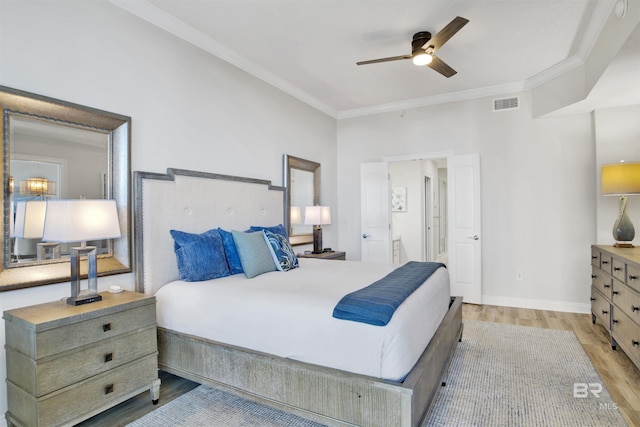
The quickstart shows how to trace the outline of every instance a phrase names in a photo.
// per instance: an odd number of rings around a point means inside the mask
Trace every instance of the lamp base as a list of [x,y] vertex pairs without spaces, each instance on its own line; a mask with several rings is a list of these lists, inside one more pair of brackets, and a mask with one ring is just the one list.
[[77,297],[70,297],[66,299],[67,304],[76,306],[90,303],[97,302],[102,300],[102,296],[98,294],[92,294],[88,295],[85,295]]
[[613,246],[617,248],[632,248],[636,247],[634,245],[630,243],[626,243],[616,242]]

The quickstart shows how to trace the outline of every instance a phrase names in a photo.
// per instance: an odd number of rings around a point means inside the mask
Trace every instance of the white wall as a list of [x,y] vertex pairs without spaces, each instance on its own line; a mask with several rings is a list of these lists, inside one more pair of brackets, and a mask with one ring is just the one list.
[[[0,2],[0,84],[132,117],[132,170],[163,172],[169,167],[174,167],[271,180],[276,185],[282,185],[282,157],[285,153],[322,163],[322,204],[330,205],[336,214],[336,121],[331,118],[222,61],[154,27],[106,1],[74,2],[21,2]],[[69,295],[70,288],[67,283],[0,293],[0,311],[61,298]],[[135,286],[133,274],[101,278],[99,288],[103,290],[116,283],[130,290]],[[6,412],[5,353],[0,350],[0,414]],[[338,222],[325,229],[324,239],[327,246],[337,247]],[[0,328],[0,349],[4,346],[4,324]]]
[[[483,302],[493,304],[538,307],[585,311],[589,303],[590,271],[588,267],[590,248],[596,237],[595,148],[590,115],[532,119],[529,93],[521,93],[521,109],[492,113],[492,100],[487,98],[364,117],[340,120],[338,124],[338,172],[340,183],[338,194],[340,230],[340,248],[346,250],[349,258],[358,259],[360,254],[359,217],[347,213],[359,211],[359,163],[381,161],[383,157],[421,153],[453,151],[457,154],[480,152],[482,202]],[[516,281],[517,270],[523,271],[523,281]]]

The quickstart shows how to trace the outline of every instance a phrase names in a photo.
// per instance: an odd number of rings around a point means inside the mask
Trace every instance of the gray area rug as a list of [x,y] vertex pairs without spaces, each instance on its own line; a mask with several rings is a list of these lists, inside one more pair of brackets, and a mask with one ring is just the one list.
[[[572,332],[465,320],[463,339],[459,344],[439,394],[428,421],[428,426],[484,426],[489,427],[512,426],[627,426],[578,340]],[[200,426],[213,427],[266,426],[318,427],[320,424],[204,386],[199,387],[157,409],[127,427]]]

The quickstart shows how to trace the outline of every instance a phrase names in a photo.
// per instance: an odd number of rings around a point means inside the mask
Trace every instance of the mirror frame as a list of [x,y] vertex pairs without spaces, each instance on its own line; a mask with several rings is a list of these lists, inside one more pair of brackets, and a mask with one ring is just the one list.
[[284,212],[285,224],[291,245],[301,245],[313,243],[313,233],[292,235],[291,232],[290,214],[291,198],[291,169],[295,169],[313,173],[313,201],[314,205],[318,205],[320,200],[320,187],[321,167],[320,163],[292,156],[286,154],[283,156],[284,172],[285,200]]
[[70,267],[69,260],[54,260],[35,265],[8,267],[6,253],[9,234],[7,220],[9,213],[8,193],[9,177],[5,172],[10,168],[10,136],[8,123],[10,114],[18,114],[60,123],[108,132],[110,141],[108,152],[110,192],[110,198],[116,200],[122,238],[112,240],[112,254],[98,256],[98,275],[101,276],[131,272],[132,259],[131,254],[130,163],[131,118],[129,117],[39,95],[0,85],[0,106],[2,110],[2,121],[4,152],[4,158],[0,168],[4,185],[1,193],[3,214],[0,218],[0,226],[3,232],[3,240],[0,246],[0,292],[37,286],[70,281]]

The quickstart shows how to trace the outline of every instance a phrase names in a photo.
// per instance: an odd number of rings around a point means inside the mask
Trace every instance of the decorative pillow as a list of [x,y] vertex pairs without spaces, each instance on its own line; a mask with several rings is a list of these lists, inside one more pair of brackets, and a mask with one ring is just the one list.
[[297,267],[298,267],[298,260],[293,249],[290,245],[288,239],[277,233],[272,232],[268,230],[264,230],[265,236],[269,244],[270,252],[278,270],[283,271],[288,271]]
[[253,232],[245,233],[233,230],[232,233],[243,270],[247,278],[251,278],[264,273],[277,270],[271,254],[263,232]]
[[288,235],[286,230],[284,226],[281,224],[279,224],[275,226],[250,226],[250,231],[260,231],[267,230],[274,233],[277,233],[283,236],[288,239]]
[[188,282],[207,280],[230,275],[220,234],[217,230],[213,229],[201,234],[195,234],[174,230],[169,231],[174,240],[174,249],[177,261],[180,279]]
[[230,273],[232,275],[243,273],[243,271],[239,255],[231,232],[219,228],[217,229],[221,236],[225,254]]

